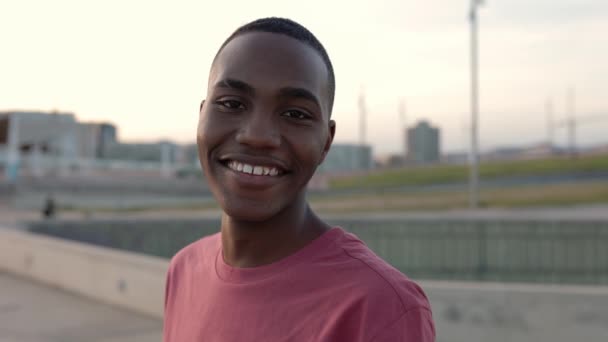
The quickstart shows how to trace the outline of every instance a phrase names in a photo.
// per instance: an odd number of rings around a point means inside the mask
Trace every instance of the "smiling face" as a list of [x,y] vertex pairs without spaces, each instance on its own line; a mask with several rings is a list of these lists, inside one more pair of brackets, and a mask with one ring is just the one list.
[[281,213],[306,206],[305,197],[305,186],[328,151],[334,135],[335,125],[329,118],[330,110],[328,91],[328,71],[322,59],[314,49],[295,39],[279,34],[255,32],[240,35],[228,43],[216,58],[210,74],[207,98],[201,107],[197,137],[200,162],[214,195],[227,215],[240,220],[258,222],[269,220]]

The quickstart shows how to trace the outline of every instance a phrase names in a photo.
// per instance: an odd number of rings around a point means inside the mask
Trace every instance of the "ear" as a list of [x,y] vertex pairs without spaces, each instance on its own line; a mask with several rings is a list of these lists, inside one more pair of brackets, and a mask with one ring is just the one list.
[[335,135],[336,128],[336,124],[334,120],[329,120],[328,125],[329,133],[323,148],[322,155],[322,156],[318,164],[320,165],[325,159],[329,151]]
[[202,100],[199,109],[199,113],[197,127],[196,131],[197,139],[200,137],[199,135],[201,131],[201,127],[203,119],[203,112],[205,101],[206,100]]

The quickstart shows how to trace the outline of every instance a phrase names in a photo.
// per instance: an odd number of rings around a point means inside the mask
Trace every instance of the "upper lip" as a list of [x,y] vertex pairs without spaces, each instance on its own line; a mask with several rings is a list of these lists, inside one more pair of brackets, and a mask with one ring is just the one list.
[[287,164],[281,160],[274,157],[264,156],[258,156],[249,154],[235,153],[227,153],[220,156],[219,159],[220,162],[235,161],[255,166],[259,166],[274,167],[284,172],[290,171]]

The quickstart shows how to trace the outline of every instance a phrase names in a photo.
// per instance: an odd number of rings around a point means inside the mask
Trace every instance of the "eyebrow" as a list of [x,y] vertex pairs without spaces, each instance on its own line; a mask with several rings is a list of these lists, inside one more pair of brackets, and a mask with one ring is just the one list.
[[[303,88],[293,87],[285,87],[280,89],[279,96],[283,97],[294,98],[299,98],[304,99],[310,101],[314,103],[321,109],[320,101],[312,92],[308,90]],[[251,95],[255,95],[255,91],[254,87],[245,82],[235,79],[229,78],[218,81],[215,85],[216,88],[222,88],[238,90],[246,93]]]
[[319,108],[321,108],[319,99],[310,91],[303,88],[285,87],[280,90],[279,95],[285,97],[300,98],[314,102]]
[[238,90],[253,95],[255,92],[254,88],[250,85],[242,81],[234,79],[226,78],[228,79],[223,79],[217,82],[215,85],[216,88],[225,88]]

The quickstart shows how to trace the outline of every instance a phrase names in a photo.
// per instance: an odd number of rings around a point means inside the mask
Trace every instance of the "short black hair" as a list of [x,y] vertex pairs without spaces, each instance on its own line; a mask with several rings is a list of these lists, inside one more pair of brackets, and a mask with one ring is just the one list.
[[318,39],[306,28],[300,24],[290,19],[274,17],[269,17],[255,20],[240,27],[231,34],[223,43],[215,56],[214,61],[226,45],[235,38],[243,34],[253,32],[263,32],[281,34],[297,40],[311,47],[319,53],[325,64],[329,75],[328,83],[329,97],[329,104],[330,116],[333,109],[333,105],[335,94],[335,77],[333,67],[330,59],[325,49]]

